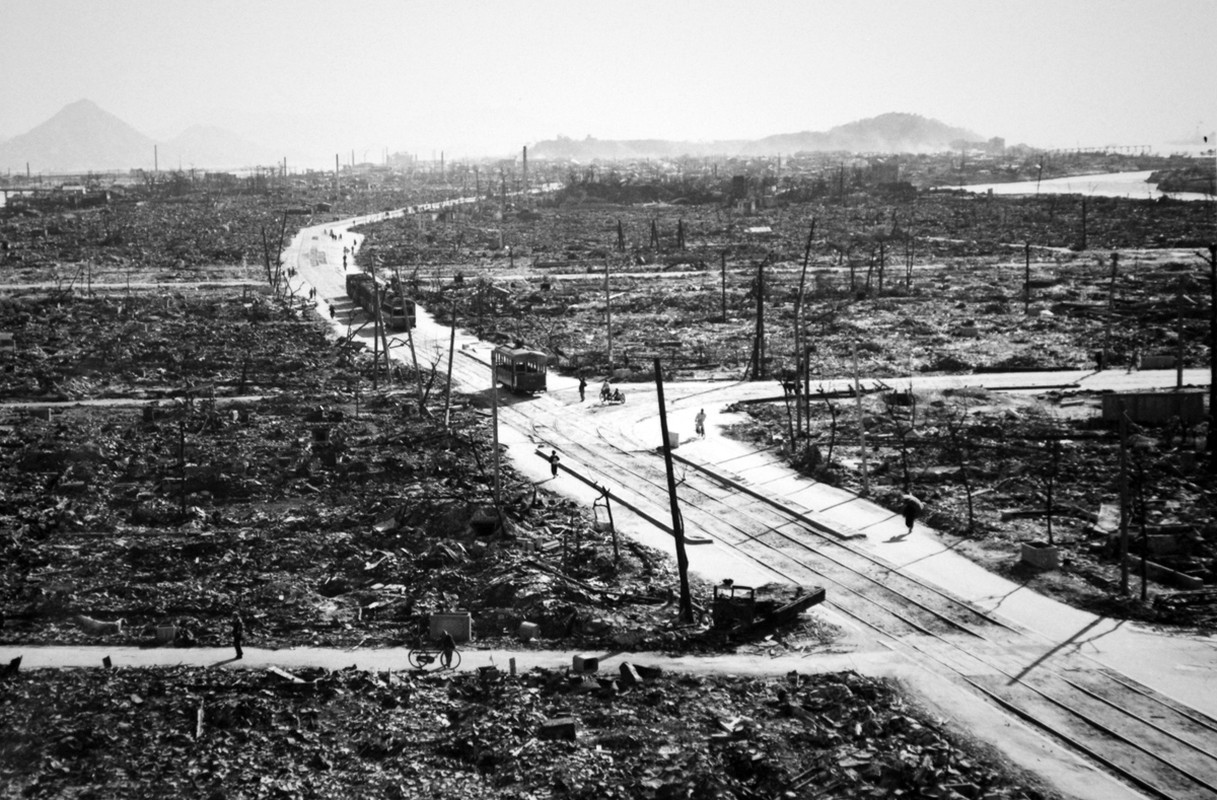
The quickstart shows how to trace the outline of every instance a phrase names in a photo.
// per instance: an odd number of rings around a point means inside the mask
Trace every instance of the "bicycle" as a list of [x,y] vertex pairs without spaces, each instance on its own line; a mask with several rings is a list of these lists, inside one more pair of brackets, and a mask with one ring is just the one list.
[[461,656],[459,650],[454,649],[448,654],[439,649],[436,645],[420,642],[408,650],[407,659],[412,668],[424,670],[434,663],[438,663],[438,669],[456,669],[461,664]]

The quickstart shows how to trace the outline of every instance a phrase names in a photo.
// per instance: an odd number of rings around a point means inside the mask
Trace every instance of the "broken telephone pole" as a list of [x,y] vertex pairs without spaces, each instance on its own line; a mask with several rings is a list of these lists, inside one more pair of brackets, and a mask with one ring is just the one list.
[[671,451],[671,441],[669,437],[664,398],[662,369],[660,359],[655,357],[654,362],[663,449],[672,518],[672,528],[675,541],[680,584],[680,594],[679,607],[680,621],[691,625],[694,621],[691,593],[688,576],[688,560],[684,535],[683,520],[678,503]]

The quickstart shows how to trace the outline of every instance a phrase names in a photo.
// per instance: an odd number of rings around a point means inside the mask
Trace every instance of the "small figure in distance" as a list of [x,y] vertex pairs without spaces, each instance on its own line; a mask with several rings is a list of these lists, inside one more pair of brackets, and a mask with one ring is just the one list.
[[705,427],[704,427],[706,416],[704,409],[700,409],[695,418],[695,428],[696,434],[704,438],[705,434]]
[[606,379],[602,385],[600,393],[601,403],[606,402],[611,399],[612,390],[609,381]]
[[445,630],[441,634],[438,645],[440,652],[440,664],[442,668],[451,668],[453,654],[456,649],[456,645],[451,633]]
[[553,478],[556,478],[558,474],[558,466],[560,458],[556,452],[556,450],[551,449],[551,453],[548,459],[551,467],[551,474]]
[[613,402],[618,403],[624,403],[624,396],[620,389],[614,389],[611,398]]
[[585,393],[587,385],[586,379],[581,375],[579,379],[578,389],[581,403],[585,401]]
[[902,513],[907,529],[905,533],[896,538],[902,539],[912,533],[915,521],[923,510],[923,503],[914,495],[906,492],[902,497]]
[[235,650],[235,659],[243,659],[243,651],[242,647],[244,627],[243,621],[238,612],[234,611],[231,618],[231,627],[232,643]]

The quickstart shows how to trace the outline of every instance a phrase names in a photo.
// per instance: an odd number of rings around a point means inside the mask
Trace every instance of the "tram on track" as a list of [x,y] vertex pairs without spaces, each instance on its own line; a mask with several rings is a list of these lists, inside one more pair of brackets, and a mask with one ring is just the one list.
[[547,391],[546,378],[547,374],[548,358],[544,352],[529,349],[499,346],[492,353],[492,365],[497,382],[505,386],[514,393],[534,393]]
[[379,299],[382,317],[387,328],[394,331],[402,331],[413,329],[416,323],[415,302],[405,297],[398,282],[391,287],[384,281],[365,273],[353,273],[346,276],[346,294],[361,308],[370,315],[375,314],[376,304]]

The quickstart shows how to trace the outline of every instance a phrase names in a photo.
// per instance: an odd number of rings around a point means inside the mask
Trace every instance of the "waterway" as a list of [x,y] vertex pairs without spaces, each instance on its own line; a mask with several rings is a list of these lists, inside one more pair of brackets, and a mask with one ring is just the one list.
[[999,195],[1078,194],[1091,196],[1122,197],[1137,199],[1156,199],[1166,196],[1176,200],[1195,201],[1213,200],[1212,196],[1204,193],[1190,192],[1165,193],[1158,190],[1155,184],[1149,183],[1150,171],[1108,173],[1050,179],[1039,181],[1028,181],[971,185],[959,187],[941,187],[954,189],[958,188],[969,192]]

